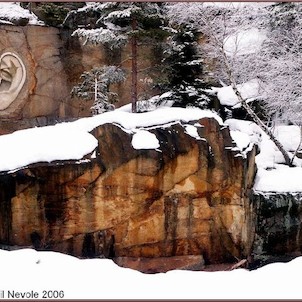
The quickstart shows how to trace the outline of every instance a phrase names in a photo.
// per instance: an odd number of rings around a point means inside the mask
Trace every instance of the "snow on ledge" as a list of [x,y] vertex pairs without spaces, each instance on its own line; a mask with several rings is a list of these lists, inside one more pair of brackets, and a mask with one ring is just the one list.
[[[228,119],[224,123],[229,126],[232,138],[235,142],[243,154],[243,149],[248,150],[249,142],[258,145],[260,152],[256,157],[257,172],[253,189],[254,189],[255,193],[290,193],[292,194],[302,192],[302,159],[296,158],[294,162],[298,167],[289,167],[284,164],[284,159],[281,153],[265,133],[254,122],[234,119]],[[274,127],[273,132],[284,147],[286,151],[291,152],[290,157],[300,143],[300,130],[298,126],[284,126],[279,125]]]
[[30,12],[29,10],[22,8],[18,2],[0,2],[0,19],[1,23],[8,24],[13,24],[6,21],[3,22],[2,18],[10,20],[17,20],[22,18],[26,18],[30,19],[28,24],[33,25],[44,25],[44,22],[38,20],[37,16]]
[[133,136],[132,140],[132,144],[133,148],[137,150],[140,149],[156,149],[160,147],[159,141],[158,140],[155,134],[148,132],[150,131],[142,130],[138,130]]
[[[226,106],[230,106],[234,108],[238,108],[242,106],[232,87],[230,86],[226,86],[224,87],[212,87],[212,92],[217,93],[217,97],[222,105]],[[237,87],[243,98],[245,100],[248,102],[252,101],[260,97],[260,87],[259,80],[255,79],[254,79],[242,84],[238,84]]]
[[[83,118],[73,122],[66,123],[62,123],[52,126],[40,127],[17,131],[11,134],[0,136],[0,171],[14,171],[33,163],[42,162],[51,162],[57,160],[80,160],[86,155],[93,152],[97,146],[98,142],[96,138],[89,132],[98,126],[108,123],[114,123],[120,125],[123,130],[127,132],[134,133],[145,128],[160,127],[172,122],[182,121],[183,122],[198,120],[205,117],[216,119],[219,124],[223,124],[221,119],[218,115],[211,111],[194,108],[167,108],[169,107],[143,113],[133,113],[117,110],[101,114],[93,117]],[[145,135],[144,141],[140,141],[139,145],[135,145],[136,148],[145,149],[154,148],[158,147],[156,138]]]

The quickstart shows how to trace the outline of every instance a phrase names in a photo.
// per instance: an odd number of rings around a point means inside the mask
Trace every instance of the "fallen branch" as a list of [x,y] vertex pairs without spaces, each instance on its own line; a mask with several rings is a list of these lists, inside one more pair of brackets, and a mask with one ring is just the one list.
[[228,269],[227,270],[227,271],[231,271],[240,267],[244,267],[242,266],[246,265],[247,261],[247,259],[243,259],[241,260],[237,263],[232,266]]

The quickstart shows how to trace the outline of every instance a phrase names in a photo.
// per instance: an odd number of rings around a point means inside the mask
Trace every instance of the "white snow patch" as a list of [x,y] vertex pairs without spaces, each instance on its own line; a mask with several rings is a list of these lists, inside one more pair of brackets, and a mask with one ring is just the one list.
[[0,24],[5,25],[15,25],[13,23],[8,21],[3,20],[2,21],[0,17]]
[[[260,154],[256,156],[256,161],[258,168],[269,169],[276,169],[276,164],[280,163],[284,163],[284,159],[283,156],[274,143],[270,140],[268,136],[263,132],[262,134],[262,138],[260,146]],[[299,144],[300,140],[300,130],[298,126],[286,126],[277,126],[272,129],[276,137],[284,147],[285,150],[289,152],[289,156],[292,157],[293,153],[297,148]],[[293,163],[297,166],[302,166],[302,160],[296,157]],[[289,174],[289,179],[287,180],[289,183],[291,178]],[[302,191],[302,181],[300,190]]]
[[95,159],[96,157],[96,151],[94,151],[91,156],[91,159]]
[[274,163],[274,169],[267,170],[262,168],[258,169],[255,181],[254,188],[255,191],[266,192],[278,192],[282,193],[287,192],[293,193],[302,192],[302,167],[291,167]]
[[[261,152],[256,156],[257,172],[253,189],[257,192],[286,192],[293,193],[302,192],[302,159],[296,158],[294,162],[297,167],[289,167],[283,164],[284,160],[283,156],[274,143],[270,139],[267,134],[263,131],[254,122],[232,119],[224,121],[229,126],[231,135],[238,147],[242,150],[248,145],[249,141],[258,145]],[[291,157],[296,149],[300,142],[300,130],[298,126],[282,126],[275,126],[272,130],[276,137],[282,144]]]
[[44,25],[44,22],[38,20],[37,16],[30,12],[29,10],[22,8],[18,2],[0,2],[0,20],[3,18],[11,20],[23,18],[28,18],[29,20],[29,24],[32,25]]
[[[260,148],[260,153],[256,157],[256,161],[258,169],[255,181],[254,188],[255,191],[266,192],[283,192],[293,193],[302,192],[302,160],[296,157],[294,161],[296,167],[290,167],[283,164],[284,160],[283,156],[274,143],[269,138],[266,134],[263,133]],[[273,130],[273,132],[284,147],[291,158],[300,141],[300,130],[298,126],[276,126]]]
[[[0,263],[1,271],[6,272],[0,275],[1,289],[7,298],[7,291],[29,292],[34,291],[38,292],[41,299],[43,290],[56,290],[64,292],[64,299],[269,299],[302,299],[302,290],[298,276],[302,269],[302,256],[287,263],[273,263],[252,271],[241,269],[231,271],[211,272],[177,270],[156,274],[146,274],[130,269],[118,267],[113,261],[105,259],[89,259],[81,260],[71,256],[53,252],[38,252],[31,249],[22,249],[24,250],[10,251],[0,250]],[[268,284],[279,284],[281,276],[286,276],[282,281],[282,286],[268,286]],[[87,276],[99,276],[96,278],[87,278]],[[219,283],[219,290],[216,289]],[[236,290],[233,289],[236,283]],[[116,286],[118,283],[118,291]]]
[[238,131],[230,131],[230,134],[232,138],[236,144],[240,151],[242,151],[244,150],[250,145],[251,141],[251,140],[248,134]]
[[[221,104],[226,106],[230,106],[234,108],[238,108],[242,106],[232,87],[231,86],[227,86],[225,87],[212,87],[212,91],[216,92],[219,100]],[[254,79],[242,84],[238,84],[237,87],[238,90],[241,94],[244,100],[245,100],[249,102],[258,98],[261,96],[260,89],[260,85],[259,80],[255,79]]]
[[225,123],[229,128],[231,132],[234,131],[239,131],[242,133],[246,134],[250,137],[250,141],[256,144],[259,144],[261,140],[262,132],[262,131],[259,126],[254,123],[254,122],[242,120],[234,119],[226,119]]
[[138,130],[133,136],[132,141],[132,145],[134,149],[156,149],[160,147],[158,139],[157,139],[155,134],[145,130]]
[[198,133],[197,127],[192,125],[186,125],[185,128],[185,133],[186,133],[192,137],[198,140],[201,140],[201,138]]
[[274,133],[278,139],[282,144],[287,151],[295,151],[298,147],[300,143],[301,136],[300,131],[300,126],[290,125],[283,126],[285,125],[280,125],[275,127],[274,128]]
[[132,8],[128,8],[123,10],[118,11],[114,11],[108,14],[109,15],[105,18],[109,20],[111,19],[128,18],[131,16],[133,8],[132,10]]
[[254,53],[260,50],[261,46],[263,42],[266,38],[266,33],[256,28],[252,28],[250,29],[238,32],[228,37],[224,41],[224,48],[226,55],[230,56],[243,55]]
[[[234,119],[229,119],[224,122],[229,127],[231,136],[237,147],[231,149],[235,151],[237,150],[240,151],[242,156],[246,158],[248,152],[251,151],[254,145],[259,145],[261,141],[261,137],[262,133],[261,129],[253,122]],[[240,156],[239,154],[235,156]]]
[[12,170],[36,162],[49,162],[57,160],[81,159],[82,157],[95,149],[97,145],[97,139],[90,134],[84,131],[78,131],[67,126],[69,124],[59,124],[61,125],[29,129],[17,131],[12,134],[0,136],[0,143],[1,147],[0,152],[0,166],[2,171]]

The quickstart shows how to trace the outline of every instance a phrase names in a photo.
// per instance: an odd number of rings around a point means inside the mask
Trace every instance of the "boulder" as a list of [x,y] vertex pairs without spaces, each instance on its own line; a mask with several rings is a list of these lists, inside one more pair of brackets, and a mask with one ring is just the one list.
[[249,195],[255,171],[254,148],[245,159],[235,149],[227,127],[219,125],[215,119],[205,118],[200,120],[198,129],[201,139],[197,140],[186,133],[185,128],[181,123],[149,130],[155,134],[160,144],[160,150],[135,150],[131,145],[132,134],[124,131],[118,125],[106,124],[98,127],[91,132],[99,141],[95,159],[87,157],[84,161],[66,161],[33,164],[24,169],[0,176],[0,243],[8,245],[33,246],[38,249],[59,251],[82,257],[109,257],[156,258],[182,256],[202,256],[206,264],[229,262],[248,257],[252,242],[253,211],[249,199]]

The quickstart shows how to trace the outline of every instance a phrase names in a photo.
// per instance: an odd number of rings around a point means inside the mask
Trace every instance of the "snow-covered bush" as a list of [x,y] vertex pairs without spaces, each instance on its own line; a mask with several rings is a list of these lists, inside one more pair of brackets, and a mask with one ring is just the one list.
[[114,66],[104,66],[102,67],[94,68],[90,71],[84,72],[81,76],[81,83],[73,88],[71,92],[73,96],[79,97],[89,101],[93,100],[93,105],[91,108],[93,114],[95,115],[107,111],[114,110],[114,104],[117,100],[118,94],[109,90],[111,84],[120,83],[125,79],[125,73],[121,69]]
[[302,86],[301,82],[302,64],[301,50],[302,48],[302,7],[301,3],[278,3],[267,9],[266,21],[266,25],[269,30],[269,34],[263,44],[263,46],[258,55],[257,60],[257,68],[252,72],[257,73],[263,84],[263,88],[266,92],[265,102],[266,108],[270,115],[275,116],[279,122],[288,123],[302,126],[302,114],[301,110],[302,102]]

